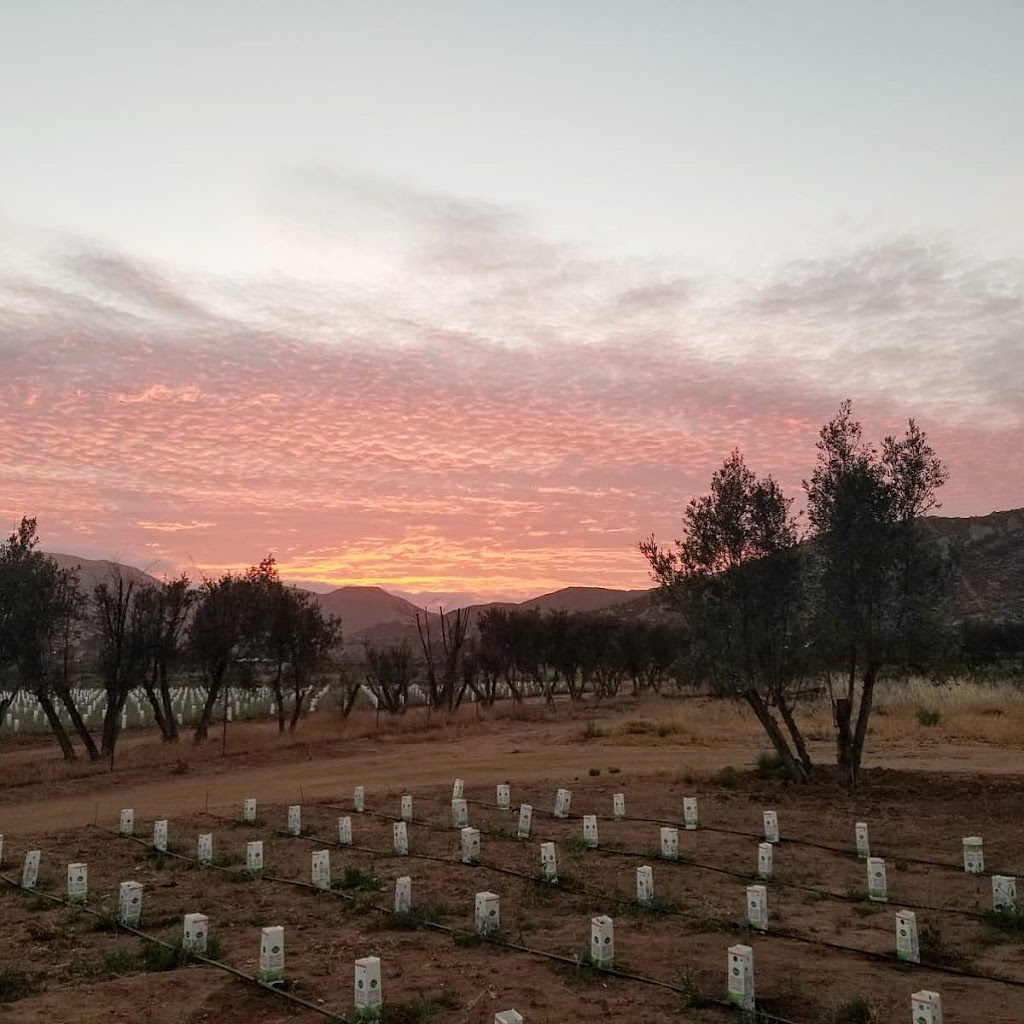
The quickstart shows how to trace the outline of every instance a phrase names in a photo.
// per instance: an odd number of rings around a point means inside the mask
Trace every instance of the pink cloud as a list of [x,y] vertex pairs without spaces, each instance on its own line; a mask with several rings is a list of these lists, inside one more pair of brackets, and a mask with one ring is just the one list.
[[[1022,503],[1022,411],[1011,393],[1020,380],[1021,301],[1000,268],[962,265],[949,253],[907,244],[801,266],[782,280],[728,300],[702,298],[700,286],[659,272],[646,282],[634,269],[603,265],[533,241],[516,220],[474,209],[436,212],[427,198],[414,195],[396,206],[423,234],[404,256],[412,284],[369,301],[310,285],[294,308],[283,282],[269,282],[258,300],[238,287],[221,304],[250,312],[228,316],[196,300],[180,282],[118,256],[66,257],[51,281],[0,281],[8,310],[0,319],[0,428],[6,441],[0,480],[8,515],[38,514],[46,547],[210,570],[253,563],[271,549],[291,578],[331,585],[375,582],[401,591],[520,597],[570,584],[639,587],[649,583],[635,540],[652,533],[674,537],[680,511],[735,445],[759,472],[773,472],[793,495],[812,466],[817,429],[848,394],[872,436],[901,429],[908,415],[919,419],[952,469],[943,512],[971,515]],[[444,286],[429,262],[441,253],[451,282]],[[482,254],[508,241],[502,259]]]

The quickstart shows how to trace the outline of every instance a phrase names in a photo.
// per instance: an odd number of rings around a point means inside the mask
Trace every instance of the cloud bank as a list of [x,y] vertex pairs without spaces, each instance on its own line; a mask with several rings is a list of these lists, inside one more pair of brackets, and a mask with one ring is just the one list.
[[980,259],[938,239],[891,238],[778,268],[758,281],[690,279],[669,266],[612,260],[550,238],[519,211],[421,192],[402,184],[318,167],[284,174],[267,197],[274,242],[263,278],[202,280],[76,239],[4,230],[0,239],[0,428],[0,514],[39,516],[45,547],[174,568],[197,566],[208,572],[251,563],[272,550],[288,577],[325,586],[370,582],[406,592],[519,598],[570,584],[637,587],[649,582],[634,541],[651,533],[674,537],[680,511],[735,445],[795,494],[812,465],[817,429],[848,395],[872,436],[900,429],[911,415],[927,430],[952,472],[943,500],[946,514],[976,514],[1023,503],[1024,276],[1018,263]]

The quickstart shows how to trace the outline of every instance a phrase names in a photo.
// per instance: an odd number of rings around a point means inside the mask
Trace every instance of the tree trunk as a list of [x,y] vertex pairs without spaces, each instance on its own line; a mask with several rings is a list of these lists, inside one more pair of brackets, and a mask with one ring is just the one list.
[[168,667],[165,660],[161,659],[159,670],[159,679],[160,687],[159,692],[164,718],[167,728],[165,739],[169,742],[176,742],[179,738],[179,731],[177,718],[174,709],[170,689]]
[[851,759],[852,755],[851,719],[852,713],[852,701],[847,698],[838,698],[835,703],[835,719],[837,742],[837,765],[840,783],[849,789],[855,785],[855,777]]
[[8,711],[17,695],[17,691],[16,691],[7,697],[0,698],[0,728],[4,725]]
[[794,756],[782,732],[760,694],[754,688],[743,692],[743,697],[751,707],[779,756],[788,777],[795,782],[806,782],[808,778],[806,769]]
[[54,736],[60,747],[66,761],[72,761],[77,759],[77,755],[55,708],[48,695],[37,693],[37,699],[49,723]]
[[793,716],[791,708],[785,700],[779,700],[779,707],[780,713],[792,740],[801,764],[809,776],[813,767],[812,762],[805,741]]
[[81,740],[91,761],[97,761],[101,758],[101,754],[69,690],[62,688],[56,691],[58,696],[66,710],[78,736]]
[[[345,680],[344,673],[339,679],[343,695],[340,708],[343,720],[348,718],[357,700],[360,688],[358,684],[354,685],[349,685]],[[428,706],[428,716],[429,714],[429,704]]]
[[275,697],[278,728],[279,734],[284,734],[286,727],[286,715],[284,703],[284,695],[283,690],[280,684],[280,676],[273,682],[272,687]]
[[301,714],[303,703],[307,694],[308,690],[296,687],[294,691],[294,705],[288,726],[288,730],[290,734],[294,734]]
[[202,742],[207,740],[210,721],[219,696],[220,687],[220,680],[215,683],[211,683],[199,718],[196,723],[193,737],[195,742]]
[[850,752],[851,780],[851,787],[855,787],[859,780],[859,776],[867,732],[873,704],[873,692],[877,676],[877,666],[871,665],[865,671],[862,681],[862,691],[856,727]]
[[153,677],[145,680],[143,687],[154,714],[154,718],[161,732],[162,739],[165,741],[169,739],[168,731],[165,717],[164,716],[162,704],[159,698],[154,684],[157,672],[155,664],[153,670]]
[[112,693],[108,689],[107,703],[102,724],[101,741],[101,751],[104,757],[112,757],[115,750],[120,729],[120,716],[124,706],[125,700]]

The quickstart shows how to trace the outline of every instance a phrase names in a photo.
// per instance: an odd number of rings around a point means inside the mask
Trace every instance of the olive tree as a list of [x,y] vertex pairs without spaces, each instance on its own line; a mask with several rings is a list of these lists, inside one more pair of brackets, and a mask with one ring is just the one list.
[[803,598],[797,528],[788,499],[771,475],[759,479],[735,450],[711,478],[710,493],[692,500],[683,512],[682,535],[673,548],[661,548],[653,536],[639,545],[664,596],[681,612],[702,664],[715,688],[749,704],[776,751],[788,776],[795,781],[807,780],[813,764],[794,716],[805,661]]
[[937,505],[936,494],[949,475],[922,431],[912,419],[902,437],[886,436],[879,450],[865,441],[860,423],[853,419],[851,402],[845,401],[836,417],[820,429],[817,461],[810,480],[804,482],[810,528],[810,587],[814,611],[814,654],[819,667],[842,681],[832,688],[839,775],[843,783],[852,788],[858,781],[878,673],[885,666],[910,661],[920,664],[939,651],[939,613],[949,576],[936,544],[919,520]]

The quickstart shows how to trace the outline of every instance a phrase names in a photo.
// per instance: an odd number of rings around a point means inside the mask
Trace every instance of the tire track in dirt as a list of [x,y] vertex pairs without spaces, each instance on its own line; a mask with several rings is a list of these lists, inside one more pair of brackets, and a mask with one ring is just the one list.
[[[172,817],[206,808],[233,814],[250,795],[262,803],[276,804],[328,798],[347,801],[355,784],[366,786],[368,798],[399,787],[410,791],[448,783],[458,775],[469,784],[522,783],[556,779],[569,781],[599,767],[609,781],[621,777],[607,771],[617,767],[624,778],[671,772],[708,775],[728,766],[752,767],[758,751],[747,744],[708,746],[617,744],[609,741],[571,742],[551,736],[529,738],[521,733],[515,736],[478,735],[465,740],[388,743],[360,741],[346,745],[344,754],[297,762],[280,763],[127,784],[112,781],[87,793],[31,800],[0,806],[0,834],[47,831],[84,825],[95,820],[111,823],[121,807],[133,807],[140,818]],[[912,771],[1019,775],[1023,764],[1020,750],[975,744],[948,745],[924,750],[910,743],[881,751],[865,759],[865,766]],[[833,751],[830,743],[811,744],[811,753],[817,763],[831,763]]]

